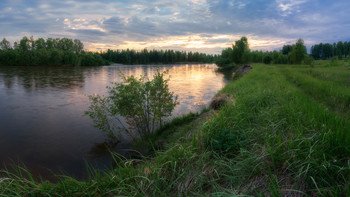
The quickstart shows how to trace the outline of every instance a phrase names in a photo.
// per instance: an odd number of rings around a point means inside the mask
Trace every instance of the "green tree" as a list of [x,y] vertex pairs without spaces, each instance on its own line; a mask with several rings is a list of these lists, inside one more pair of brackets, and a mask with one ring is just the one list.
[[46,41],[46,48],[49,49],[55,49],[56,48],[55,43],[55,39],[51,38],[48,38]]
[[49,59],[49,63],[52,65],[62,65],[63,53],[62,51],[55,49],[56,50],[51,50],[51,54]]
[[270,54],[266,53],[266,54],[263,59],[263,63],[266,64],[270,64],[272,60],[272,58]]
[[40,50],[41,49],[45,49],[46,47],[46,43],[44,39],[42,38],[40,38],[36,40],[35,43],[36,49]]
[[74,51],[74,44],[72,40],[68,38],[64,38],[60,39],[58,43],[58,47],[60,50],[67,51]]
[[215,63],[220,67],[224,67],[232,63],[233,56],[232,58],[233,52],[231,47],[227,47],[229,48],[224,49],[221,54],[221,56],[217,59]]
[[33,36],[31,36],[29,41],[30,49],[31,50],[35,50],[36,48],[36,44],[35,40]]
[[336,46],[336,54],[340,60],[341,58],[342,60],[342,58],[344,55],[345,48],[343,42],[341,41],[339,41]]
[[[162,72],[158,69],[151,81],[146,81],[142,75],[139,79],[133,76],[126,77],[121,73],[122,83],[113,83],[113,86],[108,87],[108,96],[104,97],[98,95],[96,96],[89,96],[91,103],[89,110],[84,113],[90,116],[94,122],[94,126],[107,133],[108,136],[117,139],[121,131],[126,131],[130,136],[134,137],[138,136],[143,137],[148,135],[158,127],[162,125],[164,118],[170,116],[177,103],[177,97],[169,90],[168,81],[163,78],[166,72]],[[123,116],[127,125],[123,125]]]
[[333,56],[332,53],[332,45],[328,43],[327,43],[323,45],[323,50],[322,54],[323,54],[322,58],[324,59],[328,59],[332,57]]
[[24,36],[20,41],[19,46],[19,50],[22,50],[20,51],[25,52],[29,50],[30,48],[30,39],[27,38],[29,37]]
[[290,53],[290,58],[292,63],[297,64],[301,64],[307,54],[307,52],[306,48],[302,39],[298,39],[298,40],[294,46],[293,44],[292,51]]
[[284,45],[282,49],[282,53],[285,55],[287,55],[292,49],[292,45]]
[[0,49],[5,50],[11,49],[11,46],[9,41],[7,41],[4,37],[3,39],[0,43]]
[[84,47],[83,43],[79,40],[77,39],[76,38],[73,42],[73,51],[75,51],[77,53],[83,52],[82,51]]
[[243,37],[239,40],[235,41],[235,44],[233,44],[232,49],[232,54],[233,62],[237,64],[247,63],[249,60],[249,50],[248,41],[246,37]]

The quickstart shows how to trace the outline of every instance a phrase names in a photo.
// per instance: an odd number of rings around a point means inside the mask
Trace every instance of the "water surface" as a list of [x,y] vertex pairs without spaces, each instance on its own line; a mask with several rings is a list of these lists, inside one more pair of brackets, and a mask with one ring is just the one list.
[[[106,87],[113,82],[120,82],[119,69],[126,75],[144,75],[151,78],[158,67],[162,70],[169,69],[170,80],[169,87],[178,97],[179,104],[173,112],[173,116],[177,116],[191,112],[196,112],[207,106],[209,101],[227,82],[222,74],[215,72],[216,66],[211,64],[181,64],[183,65],[133,66],[116,65],[90,68],[54,67],[0,67],[0,168],[16,163],[21,162],[35,175],[46,177],[52,176],[50,172],[63,173],[79,178],[86,176],[86,162],[98,168],[105,169],[111,166],[111,160],[108,156],[99,153],[96,145],[105,141],[106,139],[102,132],[92,126],[92,122],[89,117],[83,115],[90,103],[86,95],[97,94],[106,94]],[[128,142],[119,144],[116,151],[125,155],[129,146]]]

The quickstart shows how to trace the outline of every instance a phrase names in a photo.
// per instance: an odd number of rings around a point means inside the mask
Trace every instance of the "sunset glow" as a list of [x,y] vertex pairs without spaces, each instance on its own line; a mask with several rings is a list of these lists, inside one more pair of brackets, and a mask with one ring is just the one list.
[[71,0],[67,1],[19,0],[14,1],[6,0],[0,2],[0,22],[1,26],[0,37],[5,37],[12,42],[20,40],[24,36],[33,36],[37,38],[60,37],[77,38],[84,42],[86,51],[99,51],[109,49],[169,49],[189,51],[195,51],[219,54],[223,48],[231,46],[233,42],[242,36],[248,36],[251,50],[271,50],[280,49],[283,45],[293,43],[299,38],[304,38],[307,47],[322,42],[335,42],[341,40],[349,40],[347,19],[349,14],[343,8],[350,6],[350,2],[343,0],[330,1],[308,0],[293,1],[289,0],[250,1],[232,0],[225,0],[211,1],[205,0],[119,1],[104,0],[100,1]]

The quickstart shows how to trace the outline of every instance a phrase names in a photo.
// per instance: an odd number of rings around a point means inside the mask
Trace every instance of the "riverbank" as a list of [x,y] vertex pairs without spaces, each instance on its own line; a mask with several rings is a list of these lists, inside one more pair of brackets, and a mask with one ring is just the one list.
[[44,181],[36,181],[30,178],[17,177],[9,174],[0,179],[0,194],[12,196],[119,196],[171,196],[216,195],[293,196],[349,196],[350,159],[350,121],[347,115],[350,108],[349,80],[350,66],[347,61],[330,67],[327,62],[317,63],[313,66],[278,65],[274,66],[254,64],[252,70],[243,77],[228,84],[218,93],[230,95],[235,102],[228,103],[218,111],[211,111],[212,115],[194,122],[187,123],[172,133],[170,140],[165,141],[163,150],[155,152],[155,157],[148,160],[129,160],[117,163],[115,168],[104,175],[94,171],[88,181],[81,182],[65,176],[55,184]]

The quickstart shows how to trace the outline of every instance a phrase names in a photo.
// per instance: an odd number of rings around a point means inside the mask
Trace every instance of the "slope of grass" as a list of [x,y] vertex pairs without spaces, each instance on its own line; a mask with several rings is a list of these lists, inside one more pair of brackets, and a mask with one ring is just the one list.
[[[88,181],[80,182],[68,177],[63,177],[55,185],[46,181],[32,179],[27,175],[20,176],[20,172],[28,173],[23,169],[19,169],[16,175],[6,172],[0,179],[0,196],[163,196],[230,196],[234,195],[273,196],[350,196],[350,120],[341,114],[349,111],[348,96],[350,91],[347,86],[338,84],[336,76],[325,80],[300,71],[307,66],[269,66],[257,64],[248,74],[226,86],[220,93],[228,94],[235,98],[235,103],[229,103],[213,114],[210,119],[201,119],[194,127],[191,123],[176,130],[164,131],[167,137],[172,132],[172,142],[168,143],[165,150],[156,152],[155,158],[148,160],[128,160],[116,163],[116,167],[107,173],[102,174],[91,169],[92,175]],[[328,69],[322,64],[311,68],[317,72]]]

